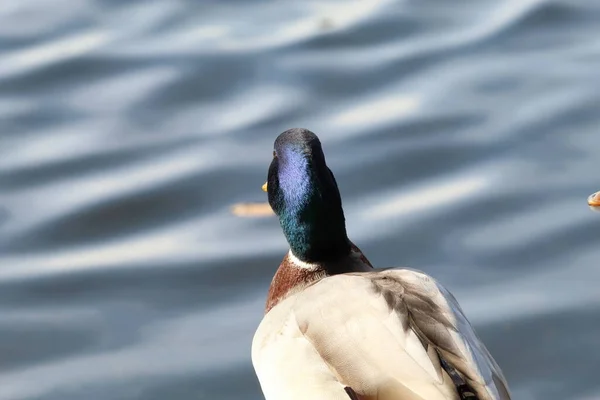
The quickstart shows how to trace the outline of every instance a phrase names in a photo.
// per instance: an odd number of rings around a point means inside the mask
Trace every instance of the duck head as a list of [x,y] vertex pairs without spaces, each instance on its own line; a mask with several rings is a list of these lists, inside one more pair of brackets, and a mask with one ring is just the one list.
[[313,263],[335,261],[349,254],[351,250],[351,244],[347,236],[340,194],[334,175],[327,166],[319,138],[312,132],[306,129],[297,128],[286,130],[277,137],[274,144],[273,158],[268,171],[268,178],[263,188],[268,194],[269,204],[277,216],[293,255],[303,262]]

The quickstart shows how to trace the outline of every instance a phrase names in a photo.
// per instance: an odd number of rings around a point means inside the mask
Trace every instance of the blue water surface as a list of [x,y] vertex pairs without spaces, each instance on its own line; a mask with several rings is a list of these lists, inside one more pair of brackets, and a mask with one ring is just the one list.
[[288,127],[307,127],[318,134],[341,189],[350,237],[377,266],[408,266],[428,272],[445,284],[456,296],[508,378],[515,399],[600,400],[600,267],[600,215],[590,212],[584,199],[600,187],[600,2],[591,0],[362,0],[285,2],[281,1],[91,0],[6,0],[0,6],[0,400],[262,399],[250,360],[250,343],[262,315],[268,284],[287,248],[276,218],[239,218],[229,211],[233,203],[266,201],[260,187],[266,176],[274,138]]

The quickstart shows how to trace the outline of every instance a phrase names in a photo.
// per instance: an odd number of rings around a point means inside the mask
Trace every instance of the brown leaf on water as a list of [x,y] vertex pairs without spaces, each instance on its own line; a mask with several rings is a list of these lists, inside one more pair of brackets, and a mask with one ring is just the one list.
[[239,203],[235,204],[231,207],[231,211],[234,215],[242,217],[264,217],[273,216],[274,214],[270,206],[266,201],[261,203]]

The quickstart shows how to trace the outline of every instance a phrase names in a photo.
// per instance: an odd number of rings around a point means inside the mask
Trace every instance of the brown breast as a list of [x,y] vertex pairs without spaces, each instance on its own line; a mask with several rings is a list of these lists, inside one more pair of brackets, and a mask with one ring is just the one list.
[[343,259],[332,262],[318,264],[314,264],[314,268],[308,268],[300,266],[294,263],[289,253],[285,256],[280,265],[273,278],[270,286],[266,304],[265,314],[281,301],[290,295],[303,289],[307,286],[319,280],[331,275],[350,272],[366,272],[373,268],[371,264],[358,247],[351,243],[351,253]]

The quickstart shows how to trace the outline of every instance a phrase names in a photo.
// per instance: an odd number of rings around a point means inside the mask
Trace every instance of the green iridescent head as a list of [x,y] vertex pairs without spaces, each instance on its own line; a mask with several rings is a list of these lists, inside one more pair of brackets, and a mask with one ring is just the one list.
[[350,243],[347,237],[341,199],[337,184],[333,174],[327,166],[320,142],[317,136],[307,129],[295,128],[281,133],[275,141],[272,161],[268,171],[267,187],[262,188],[267,190],[269,203],[277,216],[292,252],[299,259],[306,262],[333,261],[350,253]]

